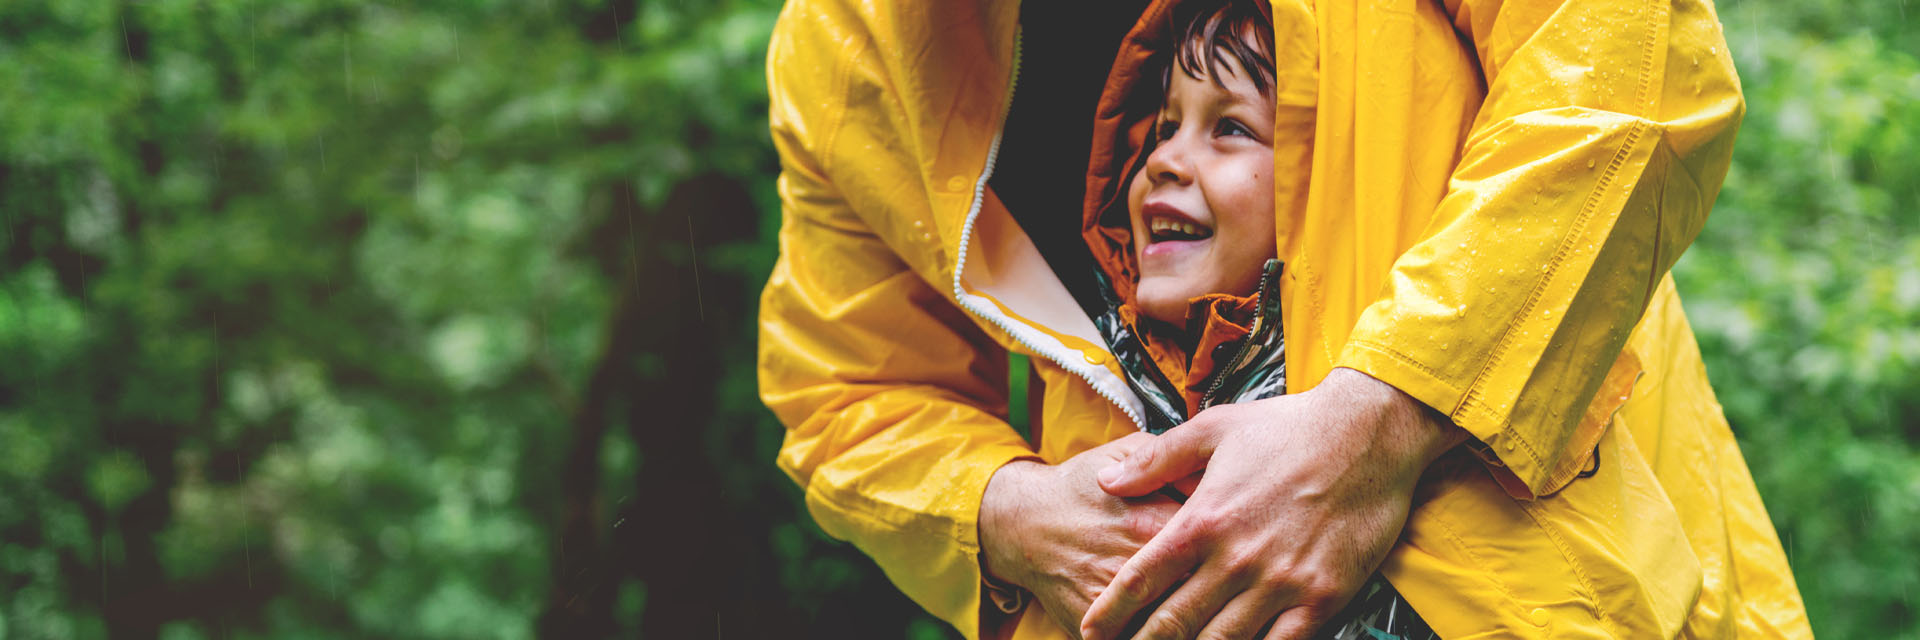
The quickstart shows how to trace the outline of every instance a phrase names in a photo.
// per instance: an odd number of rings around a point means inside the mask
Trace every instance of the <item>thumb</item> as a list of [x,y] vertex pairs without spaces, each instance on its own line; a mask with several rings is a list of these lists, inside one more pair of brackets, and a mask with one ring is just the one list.
[[1119,497],[1136,497],[1148,494],[1204,468],[1214,451],[1218,431],[1198,421],[1190,421],[1142,444],[1133,450],[1123,459],[1099,472],[1098,481],[1104,491]]

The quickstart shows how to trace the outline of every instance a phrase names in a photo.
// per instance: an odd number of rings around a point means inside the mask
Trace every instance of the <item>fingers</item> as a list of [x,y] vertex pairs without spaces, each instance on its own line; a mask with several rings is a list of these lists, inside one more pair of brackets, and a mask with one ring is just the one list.
[[1215,564],[1205,567],[1181,584],[1153,610],[1135,637],[1153,639],[1168,638],[1191,639],[1233,598],[1245,587],[1244,581],[1236,580],[1231,572]]
[[1267,624],[1274,621],[1286,604],[1277,592],[1257,586],[1240,594],[1222,608],[1214,618],[1201,631],[1197,637],[1206,640],[1245,639],[1258,637],[1266,628]]
[[1111,582],[1090,605],[1080,624],[1081,635],[1089,640],[1112,638],[1138,612],[1166,591],[1197,563],[1194,545],[1184,542],[1170,542],[1165,534],[1152,540],[1124,564]]
[[1216,430],[1199,421],[1195,420],[1142,443],[1118,463],[1100,471],[1098,478],[1100,486],[1110,494],[1122,497],[1135,497],[1147,494],[1204,468],[1212,456],[1217,439]]
[[1266,640],[1307,640],[1319,627],[1320,619],[1313,611],[1303,606],[1296,606],[1283,611],[1265,637]]

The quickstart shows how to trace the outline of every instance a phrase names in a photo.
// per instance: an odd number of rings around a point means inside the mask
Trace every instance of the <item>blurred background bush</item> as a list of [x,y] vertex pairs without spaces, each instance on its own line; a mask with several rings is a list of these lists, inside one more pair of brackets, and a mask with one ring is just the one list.
[[[950,632],[895,593],[868,560],[820,534],[771,460],[782,430],[755,398],[753,313],[778,224],[763,75],[766,36],[780,8],[772,0],[427,0],[72,0],[0,3],[0,638],[775,636],[942,637]],[[1818,632],[1831,638],[1918,637],[1915,596],[1920,590],[1920,159],[1920,23],[1900,1],[1725,0],[1719,9],[1751,103],[1732,172],[1705,233],[1675,268],[1714,381],[1788,551]]]

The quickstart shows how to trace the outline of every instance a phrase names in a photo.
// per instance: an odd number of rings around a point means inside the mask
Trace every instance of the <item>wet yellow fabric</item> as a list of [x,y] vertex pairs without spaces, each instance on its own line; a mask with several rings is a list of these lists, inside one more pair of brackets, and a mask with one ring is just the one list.
[[[1278,149],[1275,159],[1311,157],[1307,195],[1278,198],[1291,388],[1308,389],[1336,365],[1365,370],[1448,414],[1482,445],[1439,462],[1429,474],[1404,536],[1381,569],[1443,636],[1809,636],[1805,615],[1773,530],[1709,386],[1666,270],[1702,225],[1724,172],[1743,103],[1711,5],[1695,1],[1450,2],[1277,0],[1274,15],[1281,43],[1314,37],[1316,85],[1312,150]],[[782,12],[769,53],[770,124],[782,160],[780,257],[762,298],[759,371],[762,397],[789,429],[777,461],[801,487],[822,530],[867,552],[908,596],[967,635],[1059,636],[1034,608],[1002,618],[982,599],[976,516],[985,483],[1002,463],[1024,456],[1057,461],[1135,429],[1125,410],[1090,387],[1112,358],[1025,308],[1006,325],[961,308],[956,268],[988,254],[962,232],[1007,216],[983,185],[1017,66],[1017,7],[1013,2],[907,3],[794,0]],[[1032,354],[1042,387],[1037,442],[1024,441],[1005,423],[1006,350]],[[1042,281],[1051,274],[1006,272],[1001,282]],[[1084,363],[1057,355],[1078,348]]]

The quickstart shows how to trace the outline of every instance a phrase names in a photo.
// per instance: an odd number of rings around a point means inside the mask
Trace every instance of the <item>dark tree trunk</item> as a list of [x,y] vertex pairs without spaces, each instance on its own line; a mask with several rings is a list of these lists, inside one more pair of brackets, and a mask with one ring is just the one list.
[[[715,390],[721,382],[721,337],[743,320],[737,279],[697,268],[700,252],[753,233],[754,206],[736,180],[709,174],[679,184],[659,211],[640,212],[631,185],[614,186],[611,209],[601,235],[602,253],[626,258],[607,260],[606,269],[623,274],[604,353],[579,404],[563,477],[563,514],[555,565],[555,586],[540,628],[545,637],[604,637],[616,631],[611,609],[620,580],[638,578],[646,587],[643,636],[665,638],[718,636],[726,581],[742,573],[735,555],[725,552],[746,543],[727,525],[726,508],[705,435],[717,412]],[[610,523],[601,511],[599,451],[618,408],[643,459],[633,493]],[[636,364],[643,355],[657,357],[660,365],[642,374]]]
[[[645,236],[661,248],[640,265],[643,298],[656,301],[644,324],[642,352],[661,355],[661,374],[640,384],[628,426],[645,462],[637,479],[637,494],[627,525],[616,531],[618,547],[632,554],[631,565],[648,588],[643,634],[651,638],[720,637],[729,581],[742,574],[737,550],[746,544],[728,524],[728,511],[707,436],[719,413],[716,390],[722,382],[723,336],[742,334],[734,329],[746,321],[738,279],[699,267],[697,256],[726,241],[754,234],[755,209],[743,184],[719,175],[706,175],[684,182],[672,192]],[[685,243],[687,259],[677,264],[665,246]]]

